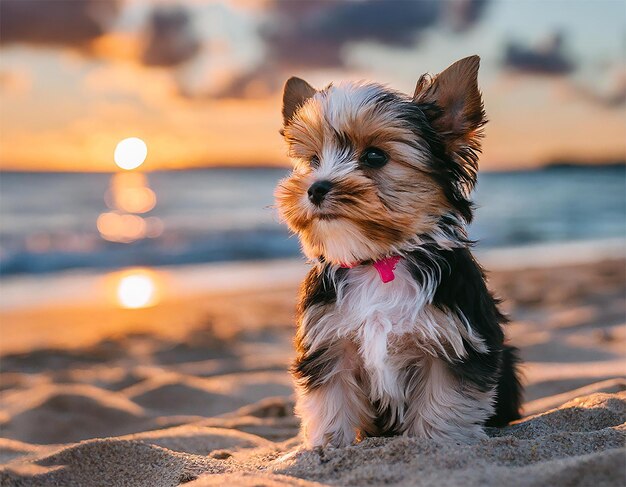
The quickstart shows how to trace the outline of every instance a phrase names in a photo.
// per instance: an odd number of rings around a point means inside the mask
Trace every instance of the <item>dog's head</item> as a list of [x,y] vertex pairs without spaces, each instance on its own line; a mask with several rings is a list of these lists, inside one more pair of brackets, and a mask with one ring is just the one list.
[[282,218],[300,238],[305,254],[311,258],[321,257],[337,265],[380,258],[407,248],[410,243],[440,235],[442,222],[472,220],[472,209],[468,196],[475,183],[482,126],[486,122],[477,80],[479,58],[474,56],[460,60],[435,77],[421,76],[412,98],[374,83],[349,83],[329,86],[319,92],[300,78],[290,78],[285,85],[283,100],[283,133],[294,168],[291,174],[279,183],[276,192],[277,205]]

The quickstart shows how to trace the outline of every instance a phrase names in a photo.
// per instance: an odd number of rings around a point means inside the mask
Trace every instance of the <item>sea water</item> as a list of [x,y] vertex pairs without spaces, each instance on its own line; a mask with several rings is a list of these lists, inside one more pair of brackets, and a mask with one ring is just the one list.
[[[106,241],[97,230],[96,221],[101,213],[109,211],[103,198],[110,186],[111,174],[83,173],[0,173],[0,272],[4,275],[45,273],[77,268],[90,269],[110,269],[128,266],[158,266],[207,262],[257,260],[291,257],[299,254],[298,242],[279,221],[273,205],[273,190],[279,180],[287,174],[286,169],[214,169],[147,173],[148,184],[156,196],[156,207],[144,216],[155,217],[163,226],[158,237],[140,239],[129,244]],[[564,242],[590,239],[626,237],[626,170],[624,166],[604,167],[565,167],[515,172],[481,173],[475,194],[476,216],[469,235],[483,249],[551,242]]]

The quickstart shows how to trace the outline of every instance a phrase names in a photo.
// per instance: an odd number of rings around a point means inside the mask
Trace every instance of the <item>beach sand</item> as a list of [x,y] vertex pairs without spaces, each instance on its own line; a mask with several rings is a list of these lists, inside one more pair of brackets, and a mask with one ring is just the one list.
[[278,280],[272,281],[272,263],[261,267],[271,285],[234,287],[175,294],[150,309],[123,310],[104,302],[46,303],[38,307],[5,307],[0,315],[2,334],[0,369],[0,486],[187,486],[450,485],[624,485],[626,481],[626,364],[626,261],[609,258],[533,268],[519,263],[490,272],[490,285],[504,300],[504,307],[513,319],[506,332],[511,342],[523,350],[526,418],[504,429],[488,429],[489,437],[473,446],[402,437],[369,439],[348,448],[303,450],[298,439],[298,420],[293,414],[293,391],[287,367],[292,356],[293,314],[297,281],[304,269],[296,263],[290,278],[277,267]]

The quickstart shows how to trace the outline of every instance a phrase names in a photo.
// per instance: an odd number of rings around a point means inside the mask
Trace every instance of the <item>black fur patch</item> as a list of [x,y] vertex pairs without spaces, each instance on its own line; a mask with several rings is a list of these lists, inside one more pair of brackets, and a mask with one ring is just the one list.
[[328,348],[320,348],[312,352],[307,349],[296,358],[291,367],[290,371],[295,378],[309,390],[313,390],[319,387],[329,378],[331,373],[337,362],[341,357],[336,350]]
[[[299,318],[308,308],[314,305],[321,304],[331,304],[335,302],[336,298],[336,285],[331,276],[331,270],[330,265],[324,262],[321,258],[322,262],[320,267],[316,266],[311,269],[301,285],[300,292],[300,300],[297,306],[297,313]],[[335,278],[341,278],[345,273],[345,269],[339,269],[335,274]]]
[[400,434],[401,426],[397,413],[389,406],[385,407],[381,407],[379,400],[373,403],[373,409],[376,413],[373,426],[375,431],[368,432],[368,436],[381,436],[388,437]]
[[486,426],[501,427],[505,426],[510,422],[521,418],[520,410],[522,402],[522,388],[517,367],[520,362],[518,355],[518,350],[514,347],[506,345],[503,350],[500,371],[500,376],[496,391],[497,400],[494,415],[486,421]]
[[[321,348],[313,352],[301,341],[307,330],[300,330],[296,339],[297,356],[290,369],[291,374],[306,387],[310,389],[314,389],[322,385],[338,360],[341,358],[336,351],[329,348]],[[297,306],[297,319],[299,327],[303,327],[302,318],[307,309],[317,305],[326,305],[334,303],[336,299],[336,285],[332,278],[329,264],[323,262],[320,267],[316,266],[310,270],[301,286],[300,301]],[[335,274],[335,278],[338,279],[345,274],[345,269],[339,269]]]
[[468,354],[463,360],[457,360],[449,363],[450,369],[463,382],[468,383],[480,391],[487,391],[496,387],[496,401],[494,417],[489,420],[504,424],[518,418],[521,399],[521,386],[515,368],[518,361],[514,350],[504,345],[504,334],[501,326],[509,320],[498,310],[499,301],[491,295],[486,285],[484,272],[467,248],[457,248],[449,250],[440,249],[434,246],[427,246],[412,253],[410,261],[412,275],[422,283],[425,268],[432,272],[440,272],[440,282],[435,293],[433,304],[446,312],[461,315],[468,321],[473,331],[482,338],[488,350],[485,354],[475,350],[469,342],[463,341]]

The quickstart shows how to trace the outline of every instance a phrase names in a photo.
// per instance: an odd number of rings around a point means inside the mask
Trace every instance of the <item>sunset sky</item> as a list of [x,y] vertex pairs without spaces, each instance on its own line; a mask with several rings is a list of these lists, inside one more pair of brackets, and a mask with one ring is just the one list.
[[373,79],[411,93],[419,74],[440,71],[456,59],[476,53],[482,57],[480,80],[489,119],[484,147],[483,168],[494,170],[537,166],[559,158],[588,162],[623,158],[626,150],[626,10],[623,1],[505,1],[461,0],[444,2],[379,0],[307,2],[267,0],[156,2],[101,0],[3,0],[1,5],[0,80],[0,166],[6,170],[113,171],[113,151],[118,140],[136,135],[148,143],[146,170],[221,165],[288,165],[280,135],[280,91],[285,78],[296,74],[318,87],[341,79]]

